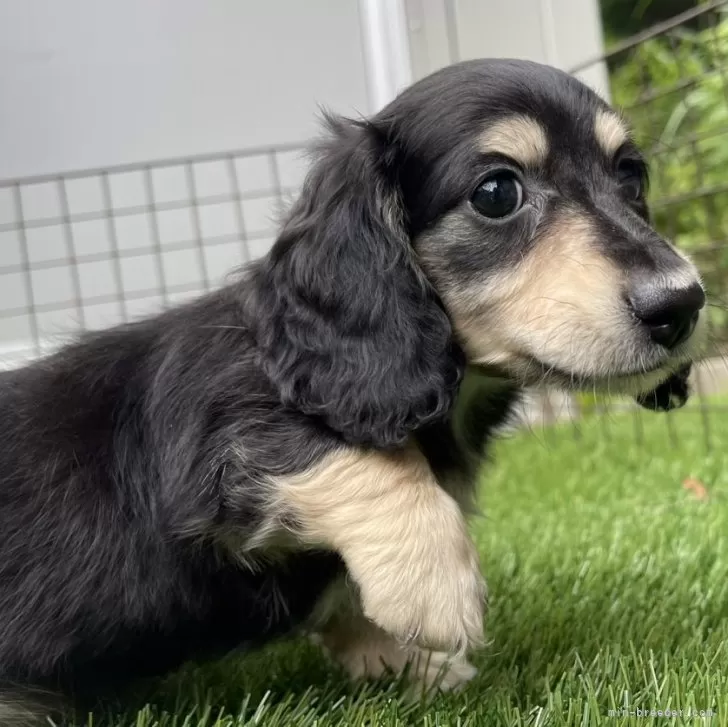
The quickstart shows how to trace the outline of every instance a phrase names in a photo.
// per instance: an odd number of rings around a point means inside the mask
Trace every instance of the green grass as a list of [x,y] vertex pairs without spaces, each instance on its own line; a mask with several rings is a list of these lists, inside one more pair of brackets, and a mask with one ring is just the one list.
[[[700,412],[693,410],[669,415],[623,414],[572,425],[513,436],[497,444],[496,463],[485,472],[482,501],[486,516],[472,524],[489,584],[491,606],[487,621],[489,647],[475,658],[480,674],[460,695],[438,697],[429,705],[402,702],[396,684],[352,686],[306,642],[282,643],[263,652],[202,668],[189,668],[160,684],[141,713],[94,718],[93,727],[237,727],[255,725],[302,727],[423,725],[547,725],[728,724],[728,447],[728,414],[711,412],[711,448],[706,446]],[[628,709],[709,709],[718,711],[713,719],[610,717],[607,710],[621,708],[626,702]],[[681,485],[686,477],[697,477],[709,490],[709,499],[701,502]]]

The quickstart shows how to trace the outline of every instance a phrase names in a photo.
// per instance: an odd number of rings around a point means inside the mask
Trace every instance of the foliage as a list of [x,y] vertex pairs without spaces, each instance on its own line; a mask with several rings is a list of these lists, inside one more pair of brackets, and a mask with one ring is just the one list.
[[[659,230],[693,255],[700,267],[713,301],[721,304],[728,291],[728,93],[728,14],[724,14],[707,29],[695,30],[680,28],[645,42],[611,61],[611,81],[613,102],[623,109],[633,126],[637,142],[647,151],[652,170],[651,201],[655,224]],[[711,316],[716,334],[725,339],[728,321],[722,306],[711,307]]]
[[694,7],[698,4],[698,0],[601,0],[601,15],[607,44],[610,45],[635,34],[659,22],[666,20]]

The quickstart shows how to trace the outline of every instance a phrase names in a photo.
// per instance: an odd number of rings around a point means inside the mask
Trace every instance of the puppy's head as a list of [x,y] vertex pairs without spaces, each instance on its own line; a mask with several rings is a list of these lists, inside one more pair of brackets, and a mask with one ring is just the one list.
[[695,266],[650,227],[645,200],[646,166],[622,119],[584,85],[560,71],[526,61],[471,61],[446,68],[411,87],[373,119],[363,123],[338,122],[267,264],[274,291],[265,302],[277,318],[264,326],[263,345],[269,370],[289,401],[309,413],[318,413],[352,440],[391,443],[450,407],[462,369],[461,349],[468,363],[523,385],[544,384],[632,393],[645,407],[668,408],[686,399],[684,380],[701,338],[704,295]]
[[[647,178],[645,164],[620,117],[575,79],[553,69],[526,63],[480,62],[461,68],[466,88],[481,86],[470,108],[474,127],[466,141],[429,168],[422,195],[414,194],[415,245],[425,270],[444,302],[471,361],[524,384],[544,382],[571,388],[584,387],[637,394],[646,405],[653,401],[648,393],[671,375],[682,377],[699,341],[704,294],[695,267],[649,226],[645,197]],[[479,124],[474,107],[482,108]]]

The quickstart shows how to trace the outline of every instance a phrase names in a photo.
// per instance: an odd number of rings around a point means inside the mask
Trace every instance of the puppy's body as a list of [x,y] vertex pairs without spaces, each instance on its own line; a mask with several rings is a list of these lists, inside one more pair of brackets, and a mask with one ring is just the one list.
[[[214,657],[235,649],[252,648],[306,624],[323,594],[345,570],[338,555],[313,549],[304,552],[266,547],[290,524],[281,519],[266,533],[266,522],[277,515],[271,508],[271,480],[305,471],[328,454],[346,447],[341,438],[314,419],[283,406],[254,355],[247,279],[157,318],[85,337],[81,342],[23,369],[0,374],[2,477],[0,504],[0,681],[63,689],[80,698],[148,674],[160,674],[188,659]],[[418,433],[422,448],[443,483],[470,500],[472,452],[463,451],[449,423],[440,421]],[[475,428],[482,440],[506,413],[507,400]]]
[[[244,307],[234,287],[151,321],[101,333],[25,369],[4,373],[0,378],[0,440],[2,444],[0,506],[0,677],[11,681],[73,679],[75,672],[98,679],[173,667],[183,658],[261,641],[286,631],[309,612],[322,589],[340,567],[336,556],[314,554],[280,565],[267,563],[264,569],[246,568],[241,559],[255,560],[256,553],[245,553],[245,543],[261,526],[266,515],[266,478],[304,469],[337,443],[308,418],[283,409],[253,358]],[[239,554],[224,545],[232,534],[240,545]]]
[[[489,437],[506,419],[522,387],[542,382],[567,388],[601,388],[635,394],[642,405],[665,409],[685,401],[684,378],[696,351],[703,294],[694,266],[648,226],[643,165],[620,118],[579,82],[553,69],[526,62],[474,61],[445,69],[413,86],[368,123],[336,121],[272,251],[226,288],[150,320],[99,333],[0,380],[0,682],[60,689],[83,698],[147,672],[163,672],[185,660],[256,645],[306,625],[353,675],[379,674],[384,662],[398,670],[413,662],[416,678],[431,685],[436,674],[420,657],[437,648],[434,664],[451,663],[449,687],[473,675],[462,654],[481,642],[485,587],[464,517],[473,503],[475,474]],[[460,388],[466,368],[483,383]],[[24,712],[7,701],[0,714],[10,725],[10,710]],[[334,597],[345,573],[352,588]]]

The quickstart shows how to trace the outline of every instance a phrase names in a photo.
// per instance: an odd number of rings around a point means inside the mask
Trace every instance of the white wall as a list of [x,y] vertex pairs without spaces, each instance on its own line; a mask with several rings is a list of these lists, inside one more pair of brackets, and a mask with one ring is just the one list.
[[[148,313],[221,283],[232,268],[267,251],[275,234],[275,217],[282,194],[299,186],[303,167],[299,151],[269,152],[270,146],[307,141],[318,132],[319,105],[353,116],[369,114],[382,96],[382,78],[371,78],[372,57],[387,19],[368,14],[372,1],[343,0],[0,0],[0,364],[20,360],[40,349],[52,348],[78,328],[104,327]],[[152,165],[151,170],[63,175],[67,171],[95,169],[252,148],[263,147],[256,155],[216,155],[204,163]],[[26,178],[17,186],[2,185],[2,179]],[[28,176],[53,175],[40,183]]]
[[[298,151],[270,152],[270,146],[307,141],[316,133],[319,105],[353,116],[375,112],[409,82],[455,60],[479,56],[526,57],[569,68],[602,50],[596,0],[0,0],[0,359],[18,361],[40,348],[54,347],[64,334],[82,328],[103,327],[147,313],[221,283],[229,269],[267,251],[275,234],[274,214],[285,188],[297,189],[303,168]],[[66,172],[189,157],[212,153],[207,162],[154,164],[150,170],[62,175]],[[52,174],[50,179],[7,186],[1,180]],[[597,85],[606,78],[599,67],[588,76]],[[223,153],[260,146],[254,155]]]
[[308,139],[316,130],[317,105],[322,103],[346,113],[368,113],[369,105],[359,4],[356,0],[33,0],[0,0],[0,179]]
[[[598,0],[405,0],[410,34],[413,74],[417,79],[453,61],[484,57],[506,57],[528,59],[569,70],[603,53],[602,32]],[[608,97],[608,79],[602,63],[576,74],[603,95]]]

